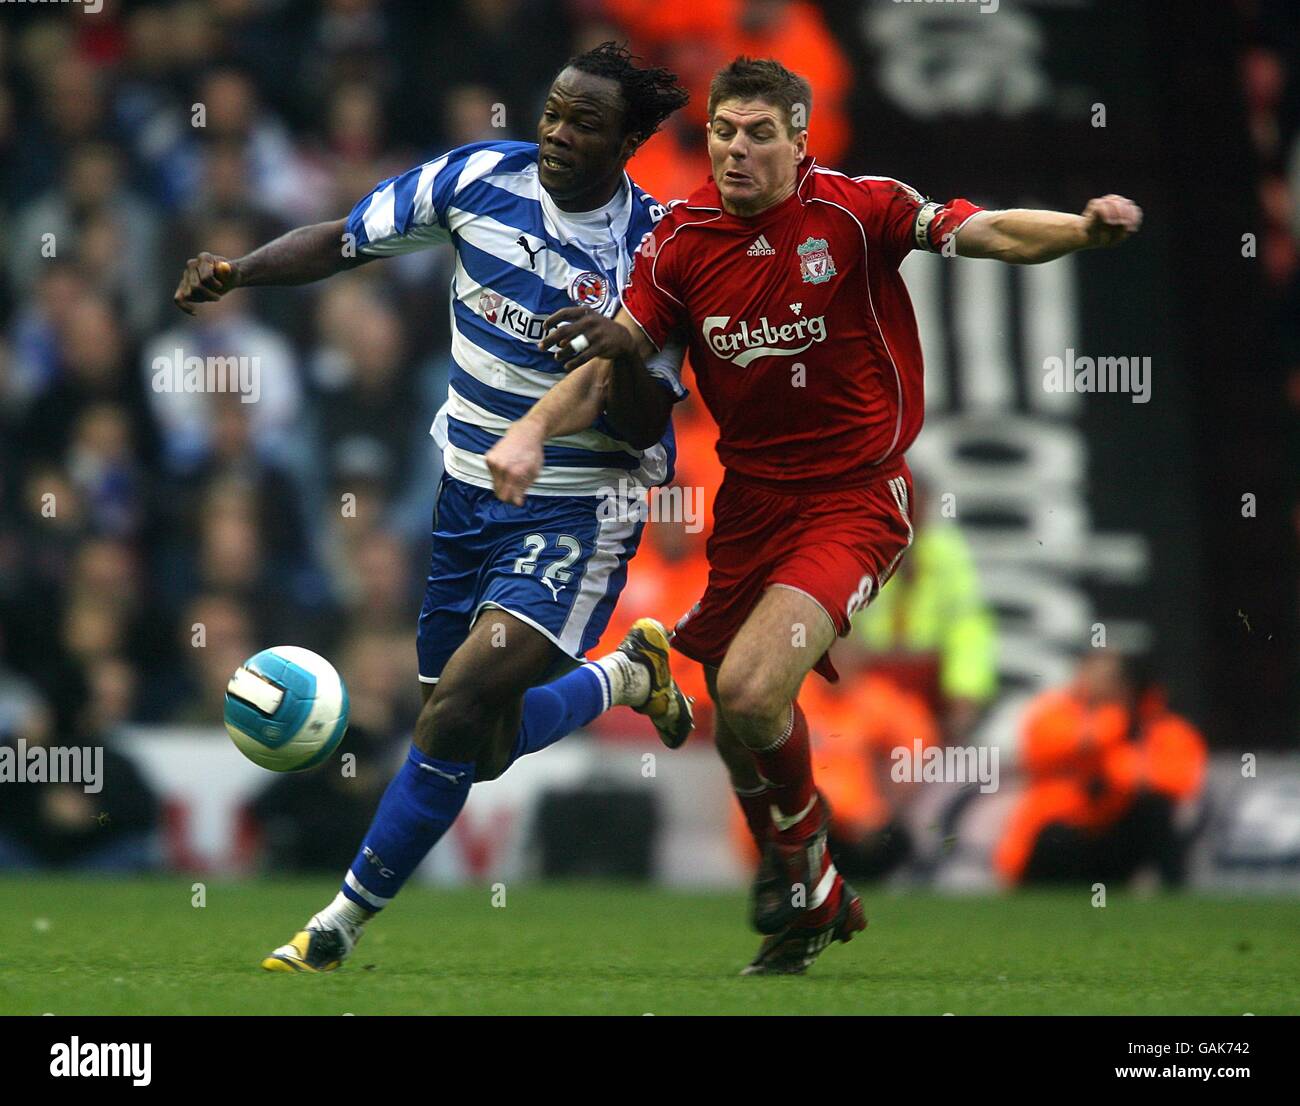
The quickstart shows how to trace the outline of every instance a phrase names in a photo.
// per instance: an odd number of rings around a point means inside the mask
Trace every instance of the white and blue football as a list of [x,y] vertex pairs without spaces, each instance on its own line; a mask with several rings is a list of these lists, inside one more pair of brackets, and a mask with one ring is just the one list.
[[277,646],[257,653],[238,668],[228,683],[223,716],[228,733],[241,752],[259,766],[278,772],[298,771],[319,765],[331,755],[344,735],[348,724],[349,700],[346,687],[333,665],[315,652],[298,646]]

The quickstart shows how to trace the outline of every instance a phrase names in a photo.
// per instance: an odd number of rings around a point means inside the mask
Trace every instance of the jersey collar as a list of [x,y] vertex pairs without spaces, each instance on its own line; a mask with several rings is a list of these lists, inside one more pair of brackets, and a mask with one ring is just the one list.
[[[545,229],[562,244],[567,246],[573,243],[564,220],[565,213],[560,210],[545,189],[541,187],[539,182],[540,199]],[[633,189],[631,178],[625,170],[623,174],[622,196],[624,201],[617,208],[618,214],[614,216],[610,229],[611,236],[619,242],[625,239],[632,213]]]

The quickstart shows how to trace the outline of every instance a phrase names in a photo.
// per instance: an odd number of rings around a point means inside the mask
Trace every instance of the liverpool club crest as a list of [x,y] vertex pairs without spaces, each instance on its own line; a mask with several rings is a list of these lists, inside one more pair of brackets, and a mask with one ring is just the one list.
[[811,237],[797,247],[800,263],[802,278],[806,283],[819,284],[828,281],[836,274],[836,269],[828,248],[828,240]]

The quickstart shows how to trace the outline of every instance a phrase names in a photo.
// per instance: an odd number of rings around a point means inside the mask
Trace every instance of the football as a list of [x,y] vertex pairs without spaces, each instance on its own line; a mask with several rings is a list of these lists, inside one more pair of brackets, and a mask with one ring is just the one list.
[[257,765],[273,771],[290,772],[314,767],[328,758],[341,741],[348,725],[349,703],[347,689],[333,665],[317,653],[299,646],[279,646],[259,651],[238,668],[227,685],[224,710],[225,728],[240,751]]

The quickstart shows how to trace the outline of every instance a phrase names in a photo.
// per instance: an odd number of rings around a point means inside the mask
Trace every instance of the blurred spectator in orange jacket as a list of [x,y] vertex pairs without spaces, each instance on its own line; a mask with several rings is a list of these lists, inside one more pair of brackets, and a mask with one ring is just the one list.
[[1101,649],[1084,657],[1071,687],[1044,693],[1029,706],[1024,722],[1020,760],[1030,784],[1014,809],[995,854],[995,867],[1008,883],[1124,880],[1152,864],[1167,884],[1181,883],[1189,836],[1178,828],[1204,791],[1207,746],[1197,729],[1167,708],[1161,690],[1151,684],[1140,661]]
[[837,169],[851,141],[851,126],[846,101],[852,78],[852,67],[826,25],[823,14],[815,4],[782,0],[746,0],[740,7],[736,53],[752,57],[775,57],[791,70],[806,77],[813,88],[809,151],[826,167]]
[[811,152],[821,164],[837,169],[852,137],[846,102],[852,69],[815,4],[785,0],[700,0],[691,4],[664,4],[658,0],[604,0],[604,12],[630,36],[632,48],[673,69],[692,96],[690,103],[637,154],[628,167],[633,179],[663,202],[684,197],[705,181],[710,172],[704,139],[709,85],[715,73],[737,56],[774,57],[810,81],[815,95],[809,122]]

